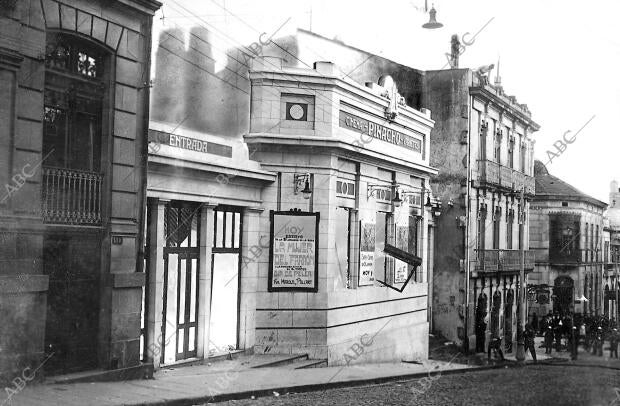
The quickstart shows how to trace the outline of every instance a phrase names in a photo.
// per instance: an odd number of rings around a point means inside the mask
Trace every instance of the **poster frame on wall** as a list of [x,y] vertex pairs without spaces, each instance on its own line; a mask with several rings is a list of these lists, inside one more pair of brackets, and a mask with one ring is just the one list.
[[[318,277],[319,249],[319,232],[320,212],[283,211],[278,211],[270,210],[270,242],[269,257],[268,280],[268,292],[282,292],[287,291],[296,292],[318,292]],[[311,216],[315,216],[314,245],[315,243],[314,276],[313,280],[315,284],[311,287],[289,287],[273,286],[273,270],[274,240],[275,236],[274,231],[274,224],[275,216],[306,217]]]
[[[360,219],[359,224],[359,240],[358,244],[359,248],[359,266],[357,278],[357,286],[360,287],[370,286],[374,286],[376,281],[374,273],[375,261],[375,256],[374,256],[376,244],[376,223],[367,222]],[[372,265],[371,269],[372,273],[371,280],[363,280],[362,277],[363,270],[362,266],[363,262],[363,253],[371,253]],[[365,226],[369,226],[373,229],[372,241],[373,251],[363,250],[364,243],[363,241],[364,235],[364,230]]]

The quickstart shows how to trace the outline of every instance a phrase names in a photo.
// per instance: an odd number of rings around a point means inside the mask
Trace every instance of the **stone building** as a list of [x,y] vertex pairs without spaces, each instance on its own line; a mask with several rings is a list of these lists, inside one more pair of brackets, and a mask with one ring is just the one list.
[[[534,193],[533,164],[533,133],[539,129],[526,105],[517,103],[515,96],[507,96],[500,85],[490,86],[486,74],[468,69],[450,69],[426,72],[424,79],[424,94],[422,105],[433,111],[435,126],[431,134],[431,166],[436,167],[440,173],[431,179],[431,188],[443,204],[443,212],[437,221],[436,244],[441,250],[435,250],[432,309],[433,330],[471,350],[484,351],[491,335],[501,337],[509,352],[515,340],[520,279],[520,247],[525,250],[525,271],[530,272],[534,265],[533,253],[528,248],[528,214]],[[519,199],[523,190],[524,200]]]
[[[150,129],[148,192],[147,265],[144,361],[152,361],[156,368],[238,351],[305,355],[330,365],[426,358],[428,349],[428,275],[432,266],[432,231],[439,207],[429,190],[429,176],[437,172],[429,166],[431,113],[419,106],[420,71],[299,29],[294,36],[250,46],[260,51],[251,54],[245,46],[227,50],[227,61],[216,61],[222,51],[207,28],[173,26],[161,32],[154,44],[155,72]],[[288,257],[279,249],[295,243],[286,239],[303,229],[311,233],[300,238],[316,245],[315,269],[308,268],[312,261],[287,266]],[[311,49],[321,49],[322,57],[335,63],[310,61]],[[373,348],[356,354],[371,341]]]
[[605,221],[604,230],[606,239],[604,245],[604,261],[605,265],[604,276],[604,286],[603,290],[604,294],[604,313],[610,317],[618,321],[620,315],[617,303],[620,297],[619,293],[620,287],[619,280],[620,282],[620,189],[618,186],[618,182],[614,180],[610,184],[610,190],[608,208],[605,214]]
[[535,167],[536,193],[530,210],[530,248],[536,252],[536,264],[534,272],[529,275],[528,284],[530,293],[528,302],[529,314],[545,315],[550,311],[562,314],[570,312],[586,315],[604,315],[603,295],[604,249],[603,240],[605,203],[585,194],[559,178],[550,174],[542,162],[536,161]]
[[0,372],[3,381],[11,380],[26,367],[37,368],[45,361],[44,369],[47,375],[94,369],[114,369],[139,366],[140,328],[140,296],[145,278],[139,266],[140,228],[143,223],[142,207],[145,197],[145,154],[149,96],[148,88],[152,16],[161,4],[153,0],[89,1],[20,0],[2,2],[0,13],[0,86],[3,92],[0,107],[0,183],[2,190],[0,205],[0,314],[4,327],[0,330]]

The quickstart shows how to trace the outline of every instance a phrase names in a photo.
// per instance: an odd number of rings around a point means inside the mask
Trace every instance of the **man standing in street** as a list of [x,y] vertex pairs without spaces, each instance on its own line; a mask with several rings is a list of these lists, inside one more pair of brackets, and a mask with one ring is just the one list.
[[613,328],[609,336],[610,346],[610,358],[614,357],[614,354],[616,359],[618,359],[618,342],[620,337],[619,336],[617,328]]
[[544,334],[545,350],[545,354],[551,354],[553,343],[554,333],[551,325],[550,324]]
[[554,331],[556,346],[556,352],[560,352],[561,350],[561,342],[562,336],[563,324],[560,318],[558,317],[554,320],[555,324],[554,327]]
[[537,363],[537,360],[535,348],[535,341],[534,339],[536,335],[536,333],[533,327],[528,323],[529,324],[526,324],[525,334],[524,332],[525,338],[525,352],[527,352],[528,348],[530,352],[534,363]]
[[593,349],[592,355],[596,355],[601,356],[603,355],[602,351],[603,345],[603,338],[602,327],[599,326],[596,331],[595,334]]
[[572,328],[569,337],[571,353],[571,358],[572,360],[576,360],[578,356],[578,350],[579,338],[580,336],[579,331],[576,326],[572,326]]

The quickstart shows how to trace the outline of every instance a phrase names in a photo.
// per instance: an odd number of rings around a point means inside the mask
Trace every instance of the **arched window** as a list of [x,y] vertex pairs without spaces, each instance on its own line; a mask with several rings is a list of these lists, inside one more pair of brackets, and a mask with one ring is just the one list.
[[102,181],[102,129],[104,106],[109,79],[109,75],[106,71],[107,54],[105,50],[78,37],[61,33],[48,33],[46,45],[43,144],[42,212],[44,221],[50,223],[73,224],[100,224],[102,217],[101,211]]
[[64,34],[49,34],[46,48],[46,58],[43,153],[46,158],[44,166],[72,169],[95,172],[99,172],[101,167],[101,127],[105,89],[104,52],[91,44],[78,38]]

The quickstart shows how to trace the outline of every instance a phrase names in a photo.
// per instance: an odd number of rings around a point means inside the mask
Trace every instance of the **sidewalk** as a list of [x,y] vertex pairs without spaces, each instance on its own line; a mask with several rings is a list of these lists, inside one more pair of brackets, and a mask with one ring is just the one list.
[[357,366],[297,369],[287,366],[264,368],[250,368],[239,360],[217,362],[210,366],[203,365],[160,370],[155,375],[155,379],[120,382],[81,383],[69,384],[35,385],[28,386],[7,401],[5,395],[0,395],[0,404],[18,406],[61,405],[65,406],[138,405],[193,405],[206,402],[271,395],[275,392],[280,394],[380,382],[390,380],[423,377],[430,374],[434,377],[442,374],[472,371],[481,368],[472,366],[430,360],[420,364],[399,363],[395,364],[370,364]]
[[[61,405],[65,406],[142,405],[194,405],[204,403],[262,396],[275,396],[274,392],[281,394],[384,382],[393,380],[429,377],[435,378],[443,374],[462,373],[483,369],[504,368],[516,365],[514,352],[505,356],[507,362],[487,361],[486,354],[472,354],[468,358],[469,365],[461,363],[463,359],[457,359],[453,362],[430,360],[419,363],[389,363],[302,369],[294,369],[300,365],[296,363],[274,367],[251,368],[263,362],[260,355],[255,356],[249,355],[230,360],[215,362],[211,364],[170,368],[157,371],[153,380],[137,380],[117,382],[29,385],[7,401],[7,393],[0,395],[0,406],[38,406]],[[569,352],[544,354],[544,349],[539,347],[541,340],[536,338],[537,361],[552,364],[555,359],[563,365],[572,364]],[[581,349],[579,363],[605,364],[604,358],[588,355]],[[531,365],[532,361],[529,352],[526,356],[526,363]],[[613,360],[608,362],[620,367],[620,361]]]

